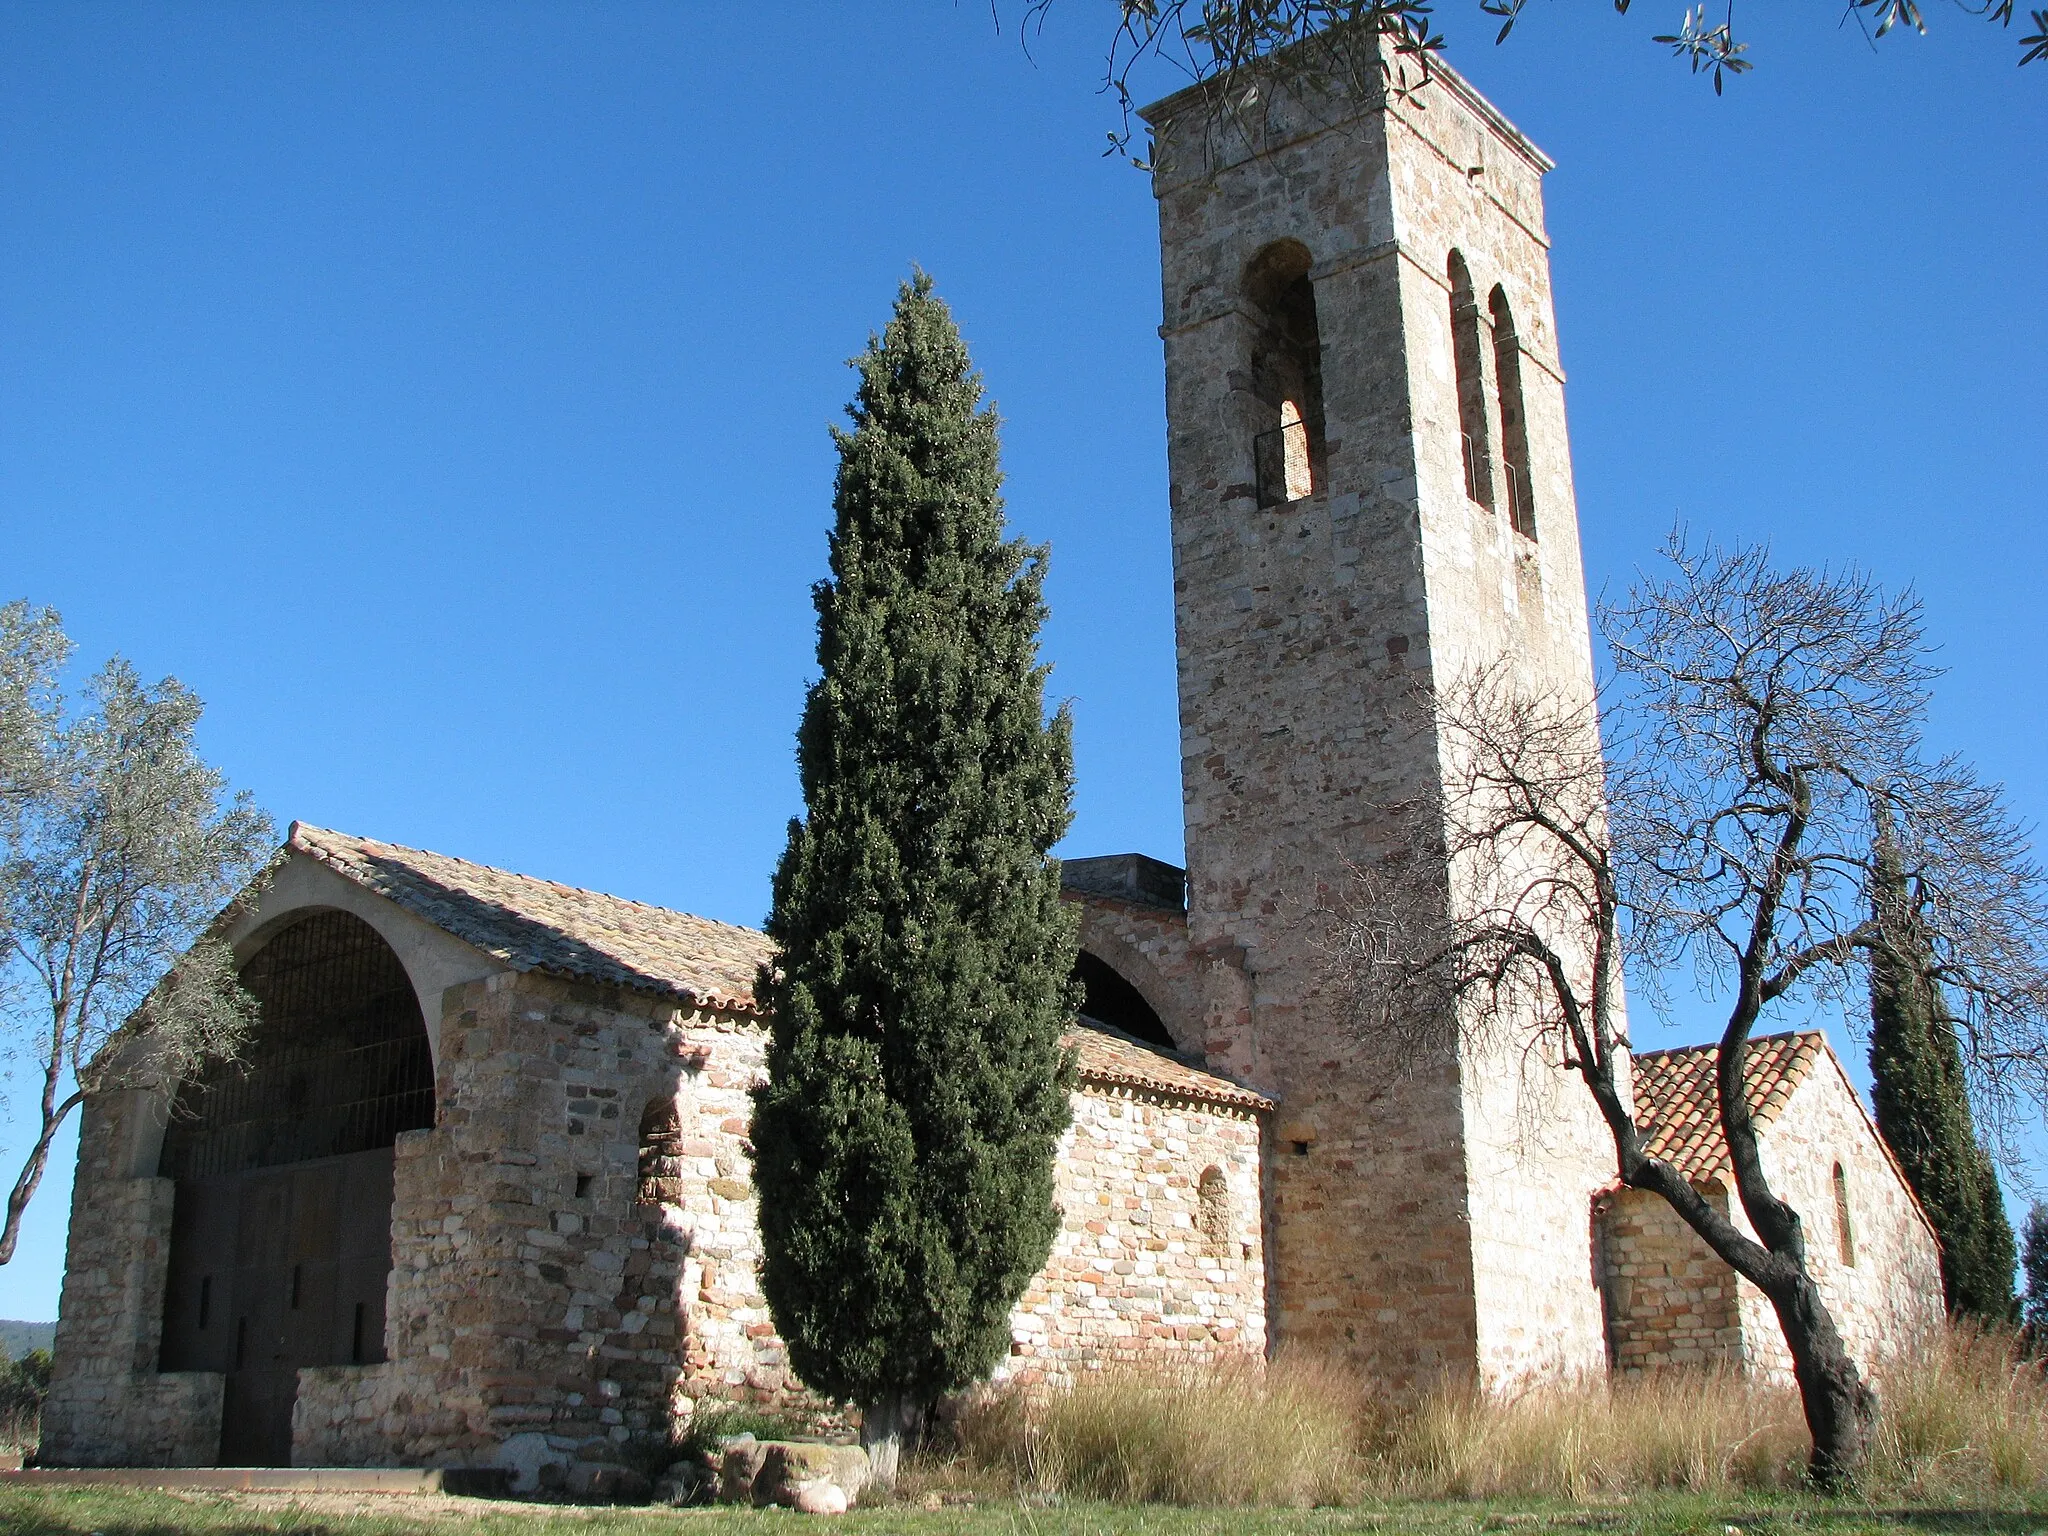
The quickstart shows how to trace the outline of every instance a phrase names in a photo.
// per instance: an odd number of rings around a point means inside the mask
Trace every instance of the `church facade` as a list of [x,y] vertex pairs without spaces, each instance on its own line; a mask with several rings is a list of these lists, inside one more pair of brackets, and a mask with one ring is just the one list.
[[[1403,704],[1419,684],[1504,660],[1530,681],[1590,699],[1593,671],[1540,190],[1549,161],[1459,77],[1442,67],[1421,89],[1364,103],[1278,90],[1251,126],[1186,93],[1150,108],[1159,206],[1187,869],[1132,855],[1068,861],[1063,880],[1083,919],[1074,1123],[1060,1149],[1061,1228],[1049,1264],[1015,1310],[1007,1375],[1051,1380],[1116,1359],[1198,1361],[1301,1347],[1341,1359],[1392,1394],[1463,1381],[1496,1390],[1676,1364],[1783,1371],[1783,1350],[1759,1297],[1613,1177],[1613,1151],[1581,1085],[1440,1019],[1441,1059],[1398,1073],[1350,1020],[1310,921],[1317,904],[1385,848],[1387,806],[1445,782],[1442,744],[1415,734]],[[86,1108],[43,1460],[53,1463],[507,1466],[519,1485],[591,1490],[704,1401],[798,1392],[762,1300],[745,1128],[765,1043],[752,980],[769,947],[761,934],[386,843],[295,825],[281,861],[223,923],[265,1021],[246,1063],[169,1095],[107,1095]],[[1839,1239],[1814,1257],[1853,1349],[1874,1368],[1941,1320],[1934,1236],[1824,1041],[1793,1035],[1758,1053],[1773,1170]],[[1726,1170],[1700,1117],[1698,1052],[1642,1058],[1636,1109],[1725,1203]]]

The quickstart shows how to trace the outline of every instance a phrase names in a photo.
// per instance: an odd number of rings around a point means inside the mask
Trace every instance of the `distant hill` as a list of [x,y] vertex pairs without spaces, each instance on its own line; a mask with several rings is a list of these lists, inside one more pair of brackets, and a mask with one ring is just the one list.
[[48,1350],[52,1348],[56,1324],[52,1322],[37,1322],[14,1320],[0,1320],[0,1349],[10,1361],[33,1349]]

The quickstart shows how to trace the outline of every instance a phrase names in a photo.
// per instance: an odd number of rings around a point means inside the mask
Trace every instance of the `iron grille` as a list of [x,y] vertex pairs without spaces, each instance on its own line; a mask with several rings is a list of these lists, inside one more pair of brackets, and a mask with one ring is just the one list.
[[404,1131],[430,1127],[434,1118],[433,1069],[423,1019],[409,979],[394,953],[369,925],[347,913],[327,912],[306,918],[275,936],[242,970],[242,981],[260,1004],[259,1028],[238,1061],[216,1063],[181,1085],[159,1163],[162,1177],[205,1177],[383,1148]]

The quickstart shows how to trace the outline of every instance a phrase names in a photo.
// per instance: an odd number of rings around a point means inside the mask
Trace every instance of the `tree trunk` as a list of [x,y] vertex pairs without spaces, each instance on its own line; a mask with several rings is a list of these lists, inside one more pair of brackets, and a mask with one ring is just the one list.
[[861,1443],[869,1456],[871,1484],[882,1492],[892,1491],[897,1481],[902,1451],[916,1448],[915,1428],[922,1422],[921,1406],[902,1393],[891,1393],[862,1406]]
[[1811,1438],[1809,1476],[1823,1488],[1838,1488],[1854,1483],[1867,1461],[1870,1435],[1877,1419],[1878,1402],[1847,1350],[1814,1282],[1801,1271],[1788,1282],[1770,1289],[1769,1294],[1789,1348]]

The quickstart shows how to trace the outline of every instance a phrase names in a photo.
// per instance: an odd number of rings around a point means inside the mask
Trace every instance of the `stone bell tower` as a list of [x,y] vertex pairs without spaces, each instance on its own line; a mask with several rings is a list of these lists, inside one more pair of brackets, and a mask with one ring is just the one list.
[[1560,1071],[1458,1047],[1454,1064],[1395,1078],[1330,997],[1312,910],[1386,835],[1380,807],[1407,797],[1442,774],[1438,742],[1415,737],[1400,708],[1413,686],[1508,656],[1530,680],[1592,693],[1590,642],[1541,202],[1547,158],[1464,81],[1443,67],[1413,94],[1340,101],[1281,71],[1248,109],[1216,112],[1200,86],[1149,107],[1159,205],[1191,949],[1202,962],[1208,1060],[1279,1097],[1268,1156],[1269,1316],[1277,1342],[1339,1352],[1396,1390],[1455,1377],[1496,1385],[1605,1368],[1589,1205],[1612,1171],[1612,1151],[1581,1084]]

